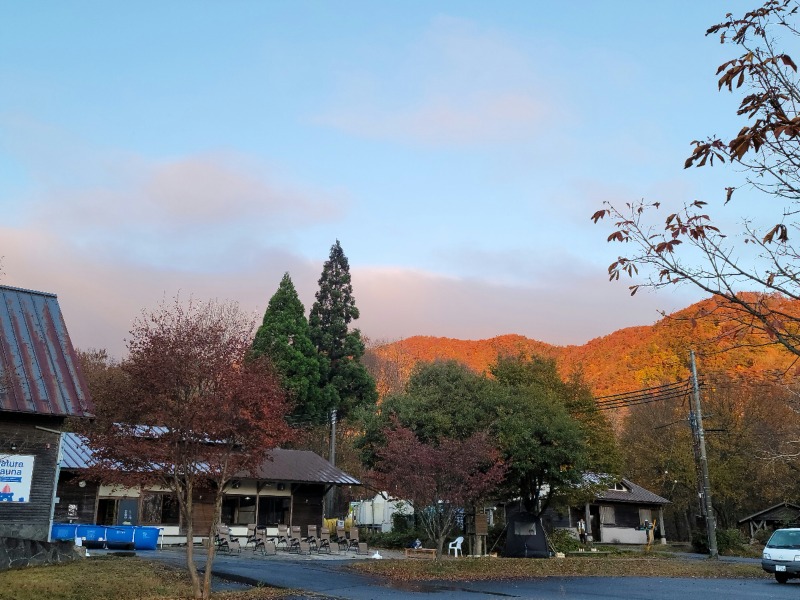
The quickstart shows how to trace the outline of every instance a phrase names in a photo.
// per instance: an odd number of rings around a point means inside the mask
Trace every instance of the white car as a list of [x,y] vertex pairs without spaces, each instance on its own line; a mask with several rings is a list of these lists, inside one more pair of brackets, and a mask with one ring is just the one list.
[[769,573],[773,573],[778,583],[785,583],[791,578],[800,578],[800,528],[777,529],[767,542],[762,555],[762,568]]

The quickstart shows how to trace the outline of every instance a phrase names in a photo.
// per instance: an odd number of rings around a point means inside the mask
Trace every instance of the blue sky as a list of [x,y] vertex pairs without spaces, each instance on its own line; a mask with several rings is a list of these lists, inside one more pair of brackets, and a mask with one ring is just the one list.
[[581,343],[623,327],[655,322],[659,310],[674,311],[700,298],[690,288],[628,297],[627,282],[608,283],[605,272],[619,250],[605,242],[609,229],[588,219],[607,199],[620,203],[645,198],[679,205],[698,199],[720,201],[733,173],[718,169],[682,170],[692,139],[738,130],[735,95],[717,91],[715,70],[733,52],[703,32],[730,12],[754,7],[744,2],[581,2],[481,1],[291,2],[234,0],[229,2],[7,2],[0,5],[0,241],[5,284],[57,292],[75,345],[122,351],[130,322],[142,310],[175,295],[236,300],[247,310],[261,313],[287,270],[308,309],[331,244],[339,238],[350,263],[363,334],[376,341],[428,334],[474,340],[512,332],[556,344]]

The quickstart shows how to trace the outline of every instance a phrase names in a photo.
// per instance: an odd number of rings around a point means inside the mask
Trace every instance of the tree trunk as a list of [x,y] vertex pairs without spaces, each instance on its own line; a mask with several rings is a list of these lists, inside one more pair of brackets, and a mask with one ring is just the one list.
[[211,521],[209,536],[209,545],[207,555],[203,584],[203,599],[206,600],[210,597],[211,589],[212,568],[216,549],[211,541],[212,532],[215,532],[220,522],[221,507],[223,496],[223,485],[218,485],[214,501],[214,510]]
[[[186,553],[187,567],[192,585],[193,597],[199,600],[203,598],[201,583],[199,578],[194,560],[193,543],[193,517],[192,513],[193,501],[192,499],[193,489],[191,482],[187,482],[183,488],[184,497],[182,499],[180,492],[178,495],[183,511],[183,515],[186,526],[187,551]],[[209,551],[212,551],[213,541],[209,536]]]

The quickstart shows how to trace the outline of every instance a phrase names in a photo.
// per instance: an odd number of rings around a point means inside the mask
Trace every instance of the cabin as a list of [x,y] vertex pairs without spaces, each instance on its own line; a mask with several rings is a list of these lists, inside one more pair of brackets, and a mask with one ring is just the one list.
[[92,418],[93,409],[88,391],[55,294],[0,285],[0,538],[13,538],[47,542],[50,536],[59,470],[64,423],[67,418]]
[[[252,473],[245,473],[230,482],[224,496],[220,515],[222,524],[230,526],[233,535],[245,535],[249,525],[266,527],[268,534],[277,534],[277,525],[300,526],[304,532],[308,525],[322,526],[324,497],[332,487],[361,485],[360,481],[342,471],[312,451],[284,449],[272,449],[269,457]],[[170,490],[155,488],[123,488],[93,482],[84,476],[92,460],[91,450],[82,437],[76,434],[65,434],[64,458],[58,484],[58,502],[55,508],[55,521],[62,523],[108,525],[140,525],[157,527],[162,530],[161,544],[186,544],[185,527],[181,520],[177,499]],[[200,491],[194,499],[193,531],[195,544],[208,537],[213,513],[213,503]]]
[[[586,525],[586,532],[594,543],[623,544],[648,544],[648,532],[652,532],[654,537],[659,537],[662,544],[666,544],[666,535],[664,525],[663,507],[670,501],[624,478],[605,483],[605,488],[595,491],[593,499],[581,507],[572,507],[560,512],[553,510],[548,511],[545,519],[550,527],[569,529],[577,533],[578,522],[582,519]],[[594,475],[585,475],[584,481],[596,487],[602,479]]]

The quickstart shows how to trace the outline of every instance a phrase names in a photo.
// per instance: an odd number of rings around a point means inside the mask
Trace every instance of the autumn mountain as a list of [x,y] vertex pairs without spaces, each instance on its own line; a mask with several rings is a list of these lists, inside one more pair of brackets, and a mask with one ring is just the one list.
[[417,336],[373,347],[365,358],[368,368],[376,378],[381,395],[401,388],[416,363],[421,361],[458,360],[478,372],[486,371],[498,356],[537,355],[554,358],[563,376],[580,369],[597,396],[619,393],[689,378],[689,350],[694,349],[697,355],[700,375],[720,373],[750,379],[795,376],[796,357],[766,338],[746,329],[734,313],[720,306],[712,299],[707,299],[663,318],[653,325],[627,328],[590,341],[583,345],[556,346],[517,335],[507,335],[476,341],[424,336]]

